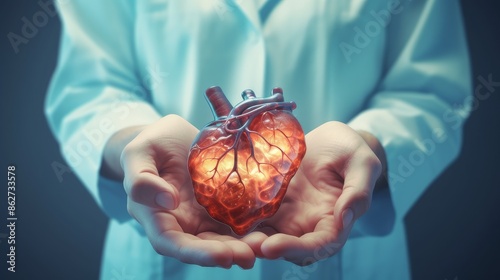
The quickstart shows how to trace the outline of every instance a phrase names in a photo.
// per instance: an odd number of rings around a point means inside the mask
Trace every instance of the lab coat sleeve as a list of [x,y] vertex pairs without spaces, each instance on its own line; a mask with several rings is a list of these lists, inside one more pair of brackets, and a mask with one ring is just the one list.
[[[399,15],[395,15],[387,28],[384,74],[376,91],[368,101],[365,109],[348,123],[351,127],[371,132],[377,137],[385,149],[387,157],[390,192],[397,218],[402,218],[428,186],[458,155],[461,147],[462,124],[468,114],[471,100],[471,85],[468,54],[459,4],[459,1],[427,0],[429,1],[412,1]],[[421,12],[415,14],[416,9]]]
[[161,117],[147,101],[149,94],[138,76],[134,55],[134,14],[133,1],[57,1],[62,23],[62,32],[58,63],[49,88],[45,103],[45,112],[51,129],[59,142],[63,156],[73,171],[88,189],[97,203],[107,215],[120,221],[131,219],[126,210],[126,196],[121,182],[117,182],[101,177],[99,173],[104,146],[111,135],[123,128],[136,125],[150,124]]

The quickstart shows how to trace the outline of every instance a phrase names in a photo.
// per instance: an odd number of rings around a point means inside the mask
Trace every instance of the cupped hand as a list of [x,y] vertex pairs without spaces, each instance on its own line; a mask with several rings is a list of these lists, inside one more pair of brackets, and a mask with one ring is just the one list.
[[259,257],[271,259],[281,258],[300,265],[307,265],[335,254],[343,247],[356,220],[367,211],[370,206],[373,188],[381,173],[382,167],[381,161],[360,134],[343,123],[335,122],[329,122],[320,126],[306,135],[307,152],[298,171],[290,183],[287,192],[280,208],[273,217],[261,224],[258,235],[253,237],[249,243]]
[[198,132],[196,128],[179,116],[169,115],[148,126],[133,139],[123,150],[121,157],[121,163],[124,174],[124,186],[128,196],[128,212],[143,226],[152,245],[157,252],[163,255],[173,257],[183,262],[205,266],[219,266],[228,268],[235,264],[243,268],[251,268],[255,261],[256,256],[249,245],[244,241],[253,239],[253,233],[242,239],[235,238],[228,227],[212,219],[207,213],[197,202],[194,195],[191,181],[187,166],[187,159],[190,146]]

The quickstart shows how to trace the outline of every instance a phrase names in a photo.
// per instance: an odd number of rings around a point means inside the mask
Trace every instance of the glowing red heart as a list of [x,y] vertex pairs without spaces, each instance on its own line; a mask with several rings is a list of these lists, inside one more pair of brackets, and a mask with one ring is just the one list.
[[198,135],[191,147],[188,164],[197,201],[205,208],[211,217],[230,226],[237,235],[244,235],[265,219],[275,214],[279,207],[291,179],[295,174],[305,153],[306,148],[303,130],[291,111],[297,107],[294,102],[285,102],[281,88],[273,89],[272,96],[265,98],[256,98],[252,90],[245,90],[242,95],[244,100],[233,108],[219,87],[211,87],[206,92],[206,96],[216,119],[207,125]]

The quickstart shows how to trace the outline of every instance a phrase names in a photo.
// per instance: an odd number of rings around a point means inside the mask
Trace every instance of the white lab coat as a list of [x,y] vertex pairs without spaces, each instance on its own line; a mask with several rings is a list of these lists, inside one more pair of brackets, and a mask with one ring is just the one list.
[[[281,0],[207,0],[67,1],[59,0],[58,4],[63,25],[59,60],[46,101],[46,113],[52,130],[60,142],[63,155],[106,214],[111,217],[102,260],[101,279],[114,279],[268,279],[408,279],[410,275],[403,217],[432,180],[457,156],[460,148],[462,122],[468,111],[457,110],[467,99],[471,91],[468,57],[458,1],[446,0],[411,1],[361,0],[325,1]],[[239,103],[241,90],[252,88],[258,96],[267,96],[275,85],[283,87],[285,100],[294,100],[299,106],[294,112],[306,133],[323,123],[332,120],[344,121],[354,128],[369,131],[378,137],[386,151],[390,176],[390,190],[397,217],[393,230],[386,236],[366,236],[350,239],[338,255],[307,267],[299,267],[284,261],[258,261],[252,270],[208,268],[185,264],[159,255],[152,249],[141,228],[126,212],[126,195],[120,182],[114,182],[98,176],[104,143],[114,132],[131,125],[148,124],[167,114],[179,114],[201,129],[212,117],[203,95],[205,89],[213,85],[221,86],[233,104]]]

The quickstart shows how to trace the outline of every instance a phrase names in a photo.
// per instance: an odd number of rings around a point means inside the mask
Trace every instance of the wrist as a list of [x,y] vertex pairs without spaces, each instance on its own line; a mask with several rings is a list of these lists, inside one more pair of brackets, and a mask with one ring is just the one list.
[[124,174],[121,166],[120,161],[121,154],[126,145],[134,139],[146,126],[134,126],[122,129],[113,134],[108,140],[104,148],[102,158],[100,172],[101,175],[114,180],[119,181],[123,181]]

